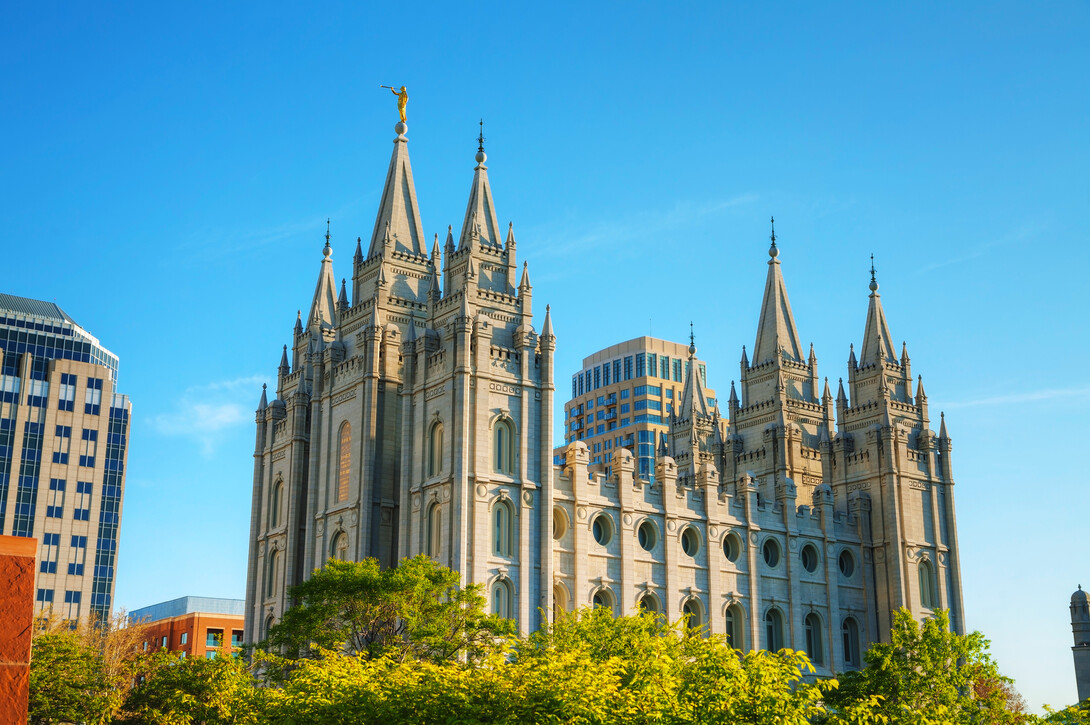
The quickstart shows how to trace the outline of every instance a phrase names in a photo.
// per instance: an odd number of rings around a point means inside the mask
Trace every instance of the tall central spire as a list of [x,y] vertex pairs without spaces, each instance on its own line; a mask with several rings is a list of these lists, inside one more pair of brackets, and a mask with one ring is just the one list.
[[751,361],[754,366],[776,358],[781,347],[785,356],[797,362],[804,363],[803,350],[793,317],[778,257],[779,251],[776,245],[773,217],[772,222],[771,245],[769,251],[770,261],[755,344]]
[[474,175],[461,232],[458,249],[465,248],[475,236],[479,236],[478,244],[501,249],[503,240],[501,236],[487,173],[487,156],[484,151],[483,122],[482,118],[480,133],[478,137],[478,151],[475,157],[477,164],[474,170]]
[[407,145],[408,140],[404,134],[408,127],[400,122],[395,129],[399,133],[394,140],[394,147],[367,256],[369,258],[383,252],[383,241],[387,224],[395,251],[405,252],[421,256],[427,256],[426,241],[422,228]]
[[869,302],[861,355],[861,362],[865,364],[881,362],[897,363],[898,359],[893,344],[892,338],[878,292],[879,285],[876,280],[873,255],[871,255],[871,273]]

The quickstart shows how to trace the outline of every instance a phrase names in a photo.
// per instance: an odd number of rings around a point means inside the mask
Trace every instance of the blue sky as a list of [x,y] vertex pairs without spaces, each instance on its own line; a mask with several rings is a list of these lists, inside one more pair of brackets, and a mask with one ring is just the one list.
[[0,226],[4,232],[0,290],[55,301],[121,357],[121,389],[132,397],[134,410],[116,599],[128,609],[183,595],[242,596],[252,475],[253,415],[263,381],[271,381],[297,310],[311,301],[327,217],[332,218],[335,274],[347,277],[354,239],[370,233],[391,147],[395,100],[377,84],[408,85],[410,149],[426,232],[460,223],[469,189],[478,119],[484,117],[491,180],[501,221],[512,220],[541,305],[553,305],[560,393],[585,354],[643,333],[682,341],[692,319],[712,387],[727,390],[744,344],[752,345],[764,280],[769,216],[775,214],[783,268],[801,337],[814,342],[822,376],[844,376],[849,342],[861,342],[872,252],[893,336],[907,341],[915,372],[923,374],[933,415],[945,409],[954,445],[962,568],[969,625],[989,635],[996,658],[1034,707],[1075,701],[1067,598],[1078,583],[1090,583],[1085,541],[1088,474],[1076,454],[1085,450],[1088,234],[1090,230],[1090,94],[1086,93],[1090,8],[1085,3],[889,4],[491,4],[316,4],[306,9],[266,4],[7,4],[0,27]]

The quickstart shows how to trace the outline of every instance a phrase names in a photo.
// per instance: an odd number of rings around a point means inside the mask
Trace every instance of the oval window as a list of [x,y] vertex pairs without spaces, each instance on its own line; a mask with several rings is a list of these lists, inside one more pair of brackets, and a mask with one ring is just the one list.
[[804,567],[808,572],[812,572],[816,571],[818,564],[818,554],[816,548],[810,544],[803,547],[801,554],[801,560]]
[[740,556],[741,552],[741,545],[739,539],[735,534],[731,533],[724,538],[723,545],[724,554],[731,563],[736,562]]
[[566,532],[568,526],[567,517],[563,509],[554,506],[553,513],[553,536],[554,540],[558,540],[562,538]]
[[767,539],[762,548],[763,557],[766,565],[773,568],[778,565],[780,558],[780,549],[776,540],[772,539]]
[[854,558],[850,551],[844,550],[840,555],[838,561],[838,565],[841,573],[846,577],[851,577],[854,572]]
[[608,516],[604,514],[600,514],[594,518],[592,525],[592,533],[595,540],[599,545],[605,546],[610,542],[612,535],[612,529],[611,522]]
[[696,529],[689,527],[683,531],[681,538],[682,548],[685,554],[691,557],[695,557],[699,551],[700,545],[700,539]]
[[657,543],[656,531],[654,526],[650,521],[645,521],[638,526],[637,534],[638,542],[643,549],[647,551],[652,551]]

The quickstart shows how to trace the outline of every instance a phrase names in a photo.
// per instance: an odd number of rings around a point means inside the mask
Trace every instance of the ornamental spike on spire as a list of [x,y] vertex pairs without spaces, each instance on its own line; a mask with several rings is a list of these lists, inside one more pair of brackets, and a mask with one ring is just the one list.
[[434,237],[434,241],[432,250],[431,255],[431,260],[434,266],[438,266],[438,261],[440,257],[440,249],[438,239],[438,233],[436,233]]
[[541,334],[542,337],[552,337],[554,336],[551,318],[551,309],[549,305],[547,305],[545,318],[543,322]]
[[295,337],[297,338],[302,334],[303,330],[301,319],[301,310],[297,310],[297,317],[293,331]]
[[524,264],[521,279],[519,285],[519,290],[527,289],[531,288],[530,278],[528,272],[528,262],[524,261]]
[[802,345],[796,328],[778,258],[779,252],[776,242],[773,217],[773,223],[769,253],[768,271],[752,361],[755,366],[771,360],[777,360],[782,350],[783,357],[802,364],[803,360]]
[[481,124],[481,131],[478,137],[478,151],[475,156],[476,164],[460,237],[459,250],[466,247],[472,235],[480,235],[476,243],[486,247],[502,248],[502,239],[489,183],[486,163],[487,157],[484,151],[483,118]]
[[257,410],[259,413],[263,411],[268,407],[267,394],[267,384],[262,384],[262,392],[261,396]]
[[355,251],[353,260],[354,262],[354,266],[359,266],[364,260],[362,252],[362,242],[361,237],[357,237],[357,246]]
[[915,395],[917,402],[925,401],[927,398],[922,381],[922,375],[918,376],[918,381]]
[[509,222],[509,226],[508,233],[506,238],[505,245],[508,250],[512,250],[516,247],[516,243],[515,236],[513,230],[513,222]]
[[892,338],[881,303],[874,265],[873,255],[871,255],[871,280],[869,284],[870,291],[867,316],[860,359],[864,365],[875,364],[882,362],[897,364],[898,359],[892,344]]
[[949,440],[945,421],[944,412],[940,412],[940,423],[939,440],[945,441]]
[[695,335],[692,330],[692,322],[691,324],[690,345],[688,349],[689,356],[686,366],[686,374],[679,413],[679,417],[692,419],[696,417],[708,418],[711,414],[696,361],[697,349],[695,345]]
[[346,282],[345,278],[342,278],[340,293],[338,299],[338,311],[342,312],[348,309],[349,305],[347,297],[346,286]]
[[290,367],[288,362],[287,349],[287,345],[283,346],[282,356],[279,368],[281,375],[286,375]]

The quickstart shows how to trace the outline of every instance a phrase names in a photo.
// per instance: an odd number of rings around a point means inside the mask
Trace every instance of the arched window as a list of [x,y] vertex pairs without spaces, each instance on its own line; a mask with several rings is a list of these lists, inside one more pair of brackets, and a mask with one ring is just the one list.
[[277,590],[280,554],[279,550],[274,549],[269,556],[266,580],[266,596],[271,598]]
[[348,538],[345,532],[341,531],[334,535],[331,546],[331,557],[341,561],[346,561],[348,558]]
[[348,497],[351,463],[351,425],[345,421],[340,428],[339,439],[338,471],[336,497],[337,502],[345,501]]
[[925,608],[932,609],[937,608],[938,604],[935,589],[934,574],[930,560],[924,559],[919,562],[918,568],[920,591],[920,598],[921,606]]
[[735,603],[726,609],[726,634],[729,645],[735,649],[743,649],[744,642],[743,627],[743,614],[740,607]]
[[654,594],[648,592],[641,596],[638,601],[638,606],[640,610],[656,614],[660,612],[659,604]]
[[513,427],[509,419],[499,419],[495,424],[493,430],[493,441],[494,467],[496,472],[510,475],[514,475],[514,454]]
[[561,584],[555,584],[553,591],[554,600],[553,605],[553,611],[554,621],[557,621],[563,613],[567,611],[568,605],[568,597],[566,588]]
[[695,598],[689,598],[683,605],[682,614],[687,616],[687,627],[695,629],[699,628],[703,625],[702,616],[702,607],[700,601]]
[[553,540],[560,540],[568,530],[568,519],[565,511],[560,507],[553,507]]
[[263,632],[262,639],[267,639],[269,636],[272,627],[274,626],[275,622],[274,616],[270,614],[266,618],[264,624],[264,628]]
[[824,665],[824,660],[823,643],[821,623],[820,617],[816,613],[812,612],[805,617],[804,622],[805,636],[806,644],[805,649],[812,662],[817,665]]
[[493,584],[492,591],[492,613],[500,617],[507,619],[513,618],[513,613],[511,588],[509,582],[505,579],[499,579]]
[[765,641],[766,649],[773,652],[783,649],[783,617],[779,610],[775,608],[770,608],[765,616]]
[[493,551],[495,555],[509,557],[513,555],[513,515],[511,505],[506,501],[498,501],[494,507],[493,516]]
[[433,502],[427,510],[426,525],[426,534],[425,551],[431,558],[439,559],[441,548],[441,505],[437,502]]
[[427,461],[427,476],[431,477],[438,475],[442,472],[443,442],[444,428],[442,422],[436,421],[429,430],[428,440]]
[[283,483],[279,476],[273,486],[269,509],[269,528],[274,528],[280,525],[281,512],[283,495]]
[[604,608],[613,611],[613,599],[612,594],[609,589],[604,588],[596,591],[592,598],[592,608]]
[[842,626],[842,633],[844,656],[844,661],[847,666],[859,667],[860,663],[859,642],[859,630],[858,625],[855,619],[851,617],[844,618]]

